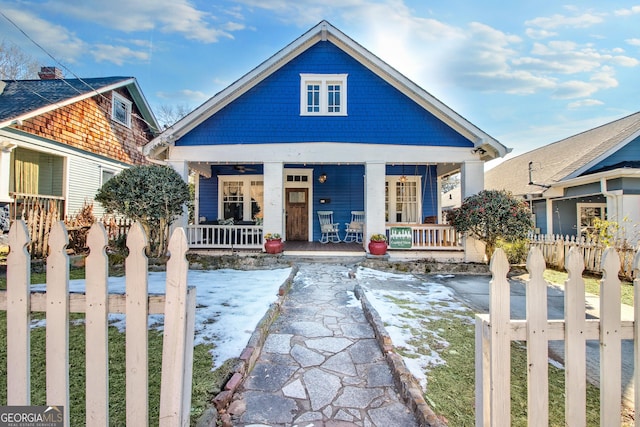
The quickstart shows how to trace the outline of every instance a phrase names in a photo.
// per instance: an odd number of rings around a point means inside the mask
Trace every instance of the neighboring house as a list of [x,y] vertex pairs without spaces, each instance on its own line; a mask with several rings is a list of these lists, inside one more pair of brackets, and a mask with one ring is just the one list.
[[[442,242],[451,228],[441,224],[440,182],[442,177],[461,171],[462,193],[470,195],[483,190],[484,161],[508,154],[509,150],[327,22],[322,21],[293,42],[193,111],[148,144],[143,151],[153,158],[167,161],[186,178],[190,169],[196,171],[196,217],[200,223],[190,227],[200,230],[190,235],[192,247],[221,247],[235,243],[236,247],[259,247],[262,239],[247,241],[244,234],[281,233],[286,241],[319,242],[323,231],[317,211],[332,211],[342,239],[352,211],[365,211],[363,244],[373,233],[414,230],[407,249],[440,249],[446,243],[461,252],[457,242]],[[221,243],[216,227],[227,227],[230,219],[241,229],[232,242]]]
[[621,228],[622,236],[634,245],[638,240],[640,217],[640,112],[542,147],[508,160],[485,173],[485,186],[489,189],[505,189],[529,202],[535,217],[535,225],[537,233],[576,236],[586,235],[593,226],[594,217],[616,222]]
[[[12,216],[19,215],[23,208],[37,203],[48,208],[55,205],[61,217],[77,213],[85,202],[93,202],[96,191],[109,178],[129,166],[148,163],[140,148],[158,134],[158,124],[134,77],[112,77],[77,79],[65,79],[55,67],[43,67],[38,80],[0,80],[0,204],[11,204]],[[102,209],[97,202],[94,206],[94,215],[102,215]]]

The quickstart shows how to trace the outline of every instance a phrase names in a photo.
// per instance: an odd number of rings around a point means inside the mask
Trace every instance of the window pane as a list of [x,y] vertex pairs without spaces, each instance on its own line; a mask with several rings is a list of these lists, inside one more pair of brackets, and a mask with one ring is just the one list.
[[400,222],[410,223],[418,221],[418,211],[417,188],[417,182],[396,182],[396,219]]
[[320,112],[320,84],[307,84],[307,112]]
[[223,207],[224,219],[228,219],[232,218],[237,221],[243,221],[243,202],[244,198],[243,193],[243,181],[226,181],[223,186]]
[[252,220],[258,224],[262,224],[263,216],[263,211],[264,189],[263,181],[251,181],[250,191],[251,193],[251,210]]
[[340,112],[340,94],[341,86],[338,84],[331,84],[327,86],[328,92],[328,112],[332,113],[333,112]]

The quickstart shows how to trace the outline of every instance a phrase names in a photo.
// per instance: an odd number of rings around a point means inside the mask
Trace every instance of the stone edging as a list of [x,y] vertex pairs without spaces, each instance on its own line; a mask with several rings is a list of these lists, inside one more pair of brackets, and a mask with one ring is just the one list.
[[231,425],[230,414],[227,413],[227,409],[232,400],[234,394],[238,387],[244,380],[246,375],[251,372],[261,352],[262,347],[267,337],[269,328],[280,313],[282,305],[293,283],[294,278],[298,271],[297,266],[293,266],[290,275],[280,287],[278,300],[272,304],[257,326],[250,338],[247,345],[240,356],[238,363],[234,366],[233,373],[221,392],[213,398],[213,402],[218,413],[218,417],[222,422],[222,426]]
[[394,380],[402,398],[414,413],[421,427],[445,427],[448,425],[439,418],[436,414],[428,405],[423,396],[422,389],[415,378],[407,368],[401,356],[395,353],[392,341],[378,313],[367,299],[364,291],[360,285],[354,286],[354,294],[361,302],[365,317],[373,327],[376,338],[387,361],[391,370]]

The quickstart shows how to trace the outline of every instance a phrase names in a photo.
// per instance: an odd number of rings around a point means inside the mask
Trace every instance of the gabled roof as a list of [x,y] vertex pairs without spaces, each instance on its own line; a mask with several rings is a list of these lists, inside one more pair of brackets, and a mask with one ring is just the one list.
[[28,119],[64,106],[116,89],[126,87],[129,91],[143,117],[155,134],[159,128],[157,121],[138,84],[136,79],[132,77],[105,77],[101,78],[71,79],[21,80],[0,80],[0,129],[18,121]]
[[146,155],[157,156],[177,140],[202,123],[214,114],[271,75],[312,46],[321,41],[330,41],[387,82],[471,141],[475,147],[481,147],[484,160],[507,155],[511,150],[475,126],[417,85],[326,21],[323,20],[300,37],[225,89],[215,95],[176,123],[146,145],[142,150]]
[[[485,173],[485,189],[506,189],[515,195],[536,194],[542,193],[551,186],[557,183],[578,177],[590,168],[606,158],[636,138],[640,137],[640,112],[623,118],[542,147],[505,161]],[[629,167],[629,164],[620,166]]]

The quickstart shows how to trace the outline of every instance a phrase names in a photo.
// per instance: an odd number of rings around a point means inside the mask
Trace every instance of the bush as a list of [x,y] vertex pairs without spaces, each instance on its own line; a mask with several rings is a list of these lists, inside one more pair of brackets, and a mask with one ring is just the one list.
[[532,227],[530,208],[525,202],[515,197],[509,192],[502,190],[484,190],[477,194],[466,198],[460,207],[449,212],[447,219],[458,232],[467,233],[473,237],[484,242],[486,246],[485,254],[489,260],[495,249],[498,240],[502,239],[508,242],[513,242],[526,238]]
[[529,247],[529,243],[528,239],[524,239],[511,242],[501,239],[497,241],[497,246],[504,250],[510,264],[521,264],[525,263],[528,255]]

